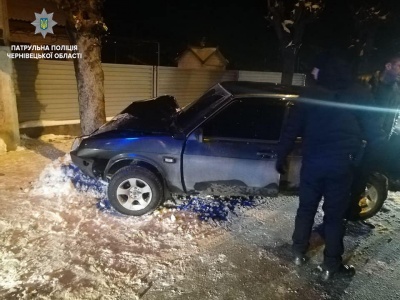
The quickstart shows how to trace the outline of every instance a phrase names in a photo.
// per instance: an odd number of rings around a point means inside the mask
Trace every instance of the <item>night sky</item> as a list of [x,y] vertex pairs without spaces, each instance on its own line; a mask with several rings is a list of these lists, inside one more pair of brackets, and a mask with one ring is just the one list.
[[[207,46],[217,46],[228,60],[230,69],[263,70],[279,71],[280,65],[280,60],[276,35],[265,18],[267,11],[267,0],[205,0],[201,1],[175,0],[162,0],[144,1],[140,3],[124,0],[106,0],[104,13],[105,21],[109,28],[109,36],[117,43],[105,44],[108,54],[109,60],[116,59],[117,63],[122,57],[122,53],[136,53],[137,63],[156,63],[157,55],[157,45],[159,41],[162,65],[174,65],[174,58],[189,45],[198,45],[204,37]],[[321,18],[317,21],[308,25],[304,37],[297,68],[299,72],[307,69],[308,63],[316,53],[334,45],[346,45],[350,43],[353,30],[352,15],[348,7],[348,0],[327,0],[327,6]],[[382,25],[377,40],[380,46],[377,52],[388,53],[395,51],[400,42],[400,25],[398,21],[390,25]],[[400,5],[400,0],[386,0],[391,10],[398,9]],[[117,44],[117,52],[113,47]]]

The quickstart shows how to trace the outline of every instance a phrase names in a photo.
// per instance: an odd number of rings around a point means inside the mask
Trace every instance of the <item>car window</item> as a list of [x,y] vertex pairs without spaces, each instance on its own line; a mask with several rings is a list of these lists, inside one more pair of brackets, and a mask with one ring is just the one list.
[[219,138],[260,140],[279,141],[286,108],[286,102],[279,99],[267,98],[244,98],[242,99],[237,99],[212,118],[203,125],[203,135],[205,139],[214,139]]
[[191,124],[196,122],[198,118],[201,118],[205,112],[212,110],[216,105],[217,107],[228,94],[218,86],[211,89],[202,96],[197,100],[184,107],[181,112],[178,116],[177,122],[180,127],[185,128]]

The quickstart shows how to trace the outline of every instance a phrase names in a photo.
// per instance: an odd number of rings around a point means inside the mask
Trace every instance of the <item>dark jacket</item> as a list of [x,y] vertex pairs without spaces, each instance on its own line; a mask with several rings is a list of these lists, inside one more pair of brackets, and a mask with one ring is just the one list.
[[372,159],[370,165],[374,166],[376,170],[385,174],[393,180],[400,178],[400,166],[399,162],[400,148],[400,121],[399,117],[400,103],[400,93],[398,83],[386,84],[380,81],[371,87],[376,102],[379,109],[384,109],[380,111],[378,120],[382,128],[389,137],[388,142],[383,144],[381,148],[376,151],[376,155],[371,155]]
[[[372,87],[372,91],[377,105],[380,108],[388,109],[385,111],[381,111],[379,114],[379,121],[383,129],[387,134],[391,134],[395,130],[394,126],[400,105],[400,91],[397,83],[390,84],[386,84],[380,81],[377,85]],[[395,134],[399,135],[398,129],[397,127]]]
[[331,162],[345,161],[354,158],[359,152],[362,144],[362,140],[373,141],[382,137],[382,133],[371,115],[372,112],[365,108],[373,105],[371,95],[359,86],[353,86],[342,90],[329,90],[321,87],[317,87],[306,92],[294,105],[291,109],[288,120],[283,132],[278,149],[278,160],[285,160],[287,156],[291,151],[297,137],[302,137],[302,151],[303,161],[316,160]]

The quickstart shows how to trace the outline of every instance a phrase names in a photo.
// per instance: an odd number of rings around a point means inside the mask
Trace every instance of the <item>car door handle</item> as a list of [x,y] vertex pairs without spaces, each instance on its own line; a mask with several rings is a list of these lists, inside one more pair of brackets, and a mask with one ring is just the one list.
[[257,152],[257,156],[261,156],[262,158],[275,159],[277,158],[277,153],[273,150],[262,150]]

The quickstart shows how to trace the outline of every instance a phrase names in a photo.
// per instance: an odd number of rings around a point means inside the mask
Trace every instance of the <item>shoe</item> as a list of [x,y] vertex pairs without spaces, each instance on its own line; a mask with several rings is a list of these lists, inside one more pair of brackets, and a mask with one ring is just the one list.
[[297,266],[301,266],[305,264],[309,259],[307,256],[300,254],[298,254],[294,256],[293,263]]
[[354,266],[350,265],[341,264],[338,270],[334,271],[327,270],[319,266],[318,269],[321,273],[320,272],[320,277],[322,281],[328,281],[332,279],[333,278],[339,278],[337,277],[347,278],[351,277],[355,275],[355,270]]

